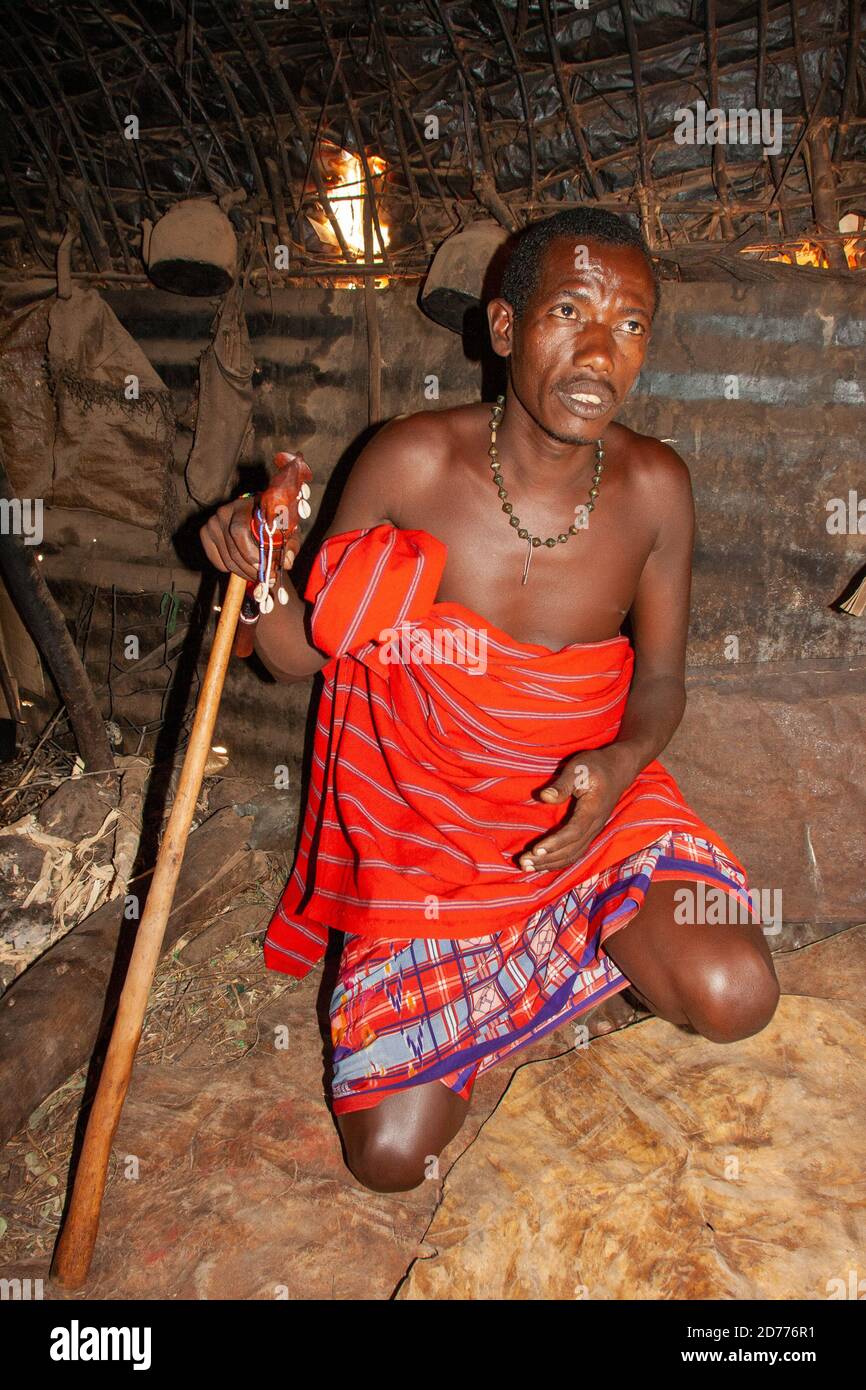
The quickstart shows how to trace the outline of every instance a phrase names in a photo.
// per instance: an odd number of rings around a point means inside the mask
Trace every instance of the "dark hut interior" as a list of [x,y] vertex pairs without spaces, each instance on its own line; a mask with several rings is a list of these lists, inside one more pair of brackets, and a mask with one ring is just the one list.
[[218,505],[267,486],[277,452],[301,450],[313,473],[295,585],[302,592],[356,458],[393,417],[494,399],[505,387],[505,359],[491,351],[486,308],[521,229],[569,206],[617,213],[644,236],[662,289],[649,354],[617,421],[674,447],[690,468],[697,515],[683,721],[661,756],[690,803],[736,849],[759,896],[782,999],[768,1028],[724,1048],[655,1016],[629,991],[556,1030],[480,1076],[468,1119],[419,1188],[385,1196],[365,1189],[346,1167],[327,1099],[328,1005],[340,943],[300,982],[264,967],[261,941],[291,867],[307,792],[319,679],[277,682],[257,656],[231,656],[190,812],[131,1082],[110,1156],[98,1238],[86,1282],[53,1281],[52,1299],[456,1299],[731,1300],[862,1298],[864,1134],[853,1125],[866,1088],[866,899],[861,878],[866,587],[866,15],[860,0],[311,0],[29,0],[6,7],[0,95],[0,1018],[0,1273],[20,1290],[45,1287],[140,918],[171,814],[187,793],[182,774],[226,596],[225,576],[206,560],[199,531]]

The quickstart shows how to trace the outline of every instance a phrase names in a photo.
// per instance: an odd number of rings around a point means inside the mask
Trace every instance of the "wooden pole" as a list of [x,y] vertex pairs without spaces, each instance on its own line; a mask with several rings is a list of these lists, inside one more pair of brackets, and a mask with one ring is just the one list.
[[150,991],[181,866],[185,846],[204,772],[241,605],[246,589],[246,580],[232,573],[209,658],[176,796],[163,838],[120,999],[108,1050],[88,1121],[66,1220],[53,1257],[51,1276],[65,1288],[80,1288],[88,1275],[96,1238],[111,1148],[127,1092]]
[[[78,751],[88,772],[107,785],[115,770],[114,760],[101,712],[82,659],[71,637],[63,613],[50,592],[34,554],[34,548],[22,536],[11,533],[0,538],[0,570],[18,614],[30,633],[51,673],[61,699],[65,704]],[[9,503],[15,501],[0,445],[0,497]]]
[[836,270],[848,269],[848,264],[843,247],[835,238],[838,234],[838,212],[836,198],[836,181],[833,167],[827,126],[830,122],[822,121],[810,135],[807,142],[810,157],[809,164],[809,174],[812,191],[817,240],[821,241],[821,232],[830,233],[830,238],[823,244],[829,267]]
[[[382,412],[381,387],[382,369],[381,337],[374,277],[367,276],[364,280],[363,292],[365,309],[368,356],[368,424],[373,424],[381,420]],[[363,199],[363,210],[365,257],[371,263],[374,259],[373,219],[370,197],[366,195]]]

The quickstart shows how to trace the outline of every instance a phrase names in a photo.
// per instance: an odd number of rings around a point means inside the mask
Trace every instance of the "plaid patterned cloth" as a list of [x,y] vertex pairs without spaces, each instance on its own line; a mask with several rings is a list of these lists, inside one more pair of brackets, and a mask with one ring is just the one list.
[[468,1099],[476,1076],[517,1050],[625,988],[630,983],[601,948],[606,939],[638,913],[652,880],[686,880],[730,893],[738,899],[740,920],[755,920],[745,874],[714,844],[685,832],[675,830],[566,892],[558,901],[536,912],[525,922],[476,939],[406,938],[384,942],[360,935],[347,936],[330,1008],[331,1029],[334,1046],[333,1107],[336,1114],[372,1106],[392,1092],[437,1079]]

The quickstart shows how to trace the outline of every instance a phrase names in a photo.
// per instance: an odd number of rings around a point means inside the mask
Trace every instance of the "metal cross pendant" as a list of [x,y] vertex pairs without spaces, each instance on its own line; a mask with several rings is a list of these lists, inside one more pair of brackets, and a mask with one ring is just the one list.
[[522,581],[522,585],[526,585],[533,549],[531,538],[527,542],[528,549],[523,572]]

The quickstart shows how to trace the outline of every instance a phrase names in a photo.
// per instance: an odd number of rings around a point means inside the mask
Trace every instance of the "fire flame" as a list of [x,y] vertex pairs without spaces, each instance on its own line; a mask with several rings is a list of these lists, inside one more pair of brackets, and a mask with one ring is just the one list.
[[[347,246],[356,259],[365,261],[365,204],[367,190],[362,159],[358,155],[321,142],[318,153],[330,204]],[[320,205],[316,203],[316,210],[306,214],[322,243],[340,250],[338,240],[331,224]],[[382,236],[380,241],[374,220],[372,227],[373,261],[382,261],[382,241],[387,248],[391,241],[390,231],[377,202],[376,209]],[[367,155],[366,161],[375,190],[387,168],[386,160],[374,155]],[[334,281],[338,287],[356,288],[359,284],[357,279]],[[388,285],[388,277],[377,277],[374,282],[376,289]]]
[[[753,254],[773,249],[776,253],[769,255],[767,260],[820,268],[830,268],[824,247],[805,238],[801,243],[789,245],[785,251],[754,245],[744,249]],[[862,235],[851,237],[843,243],[843,249],[850,269],[866,268],[866,249]]]

